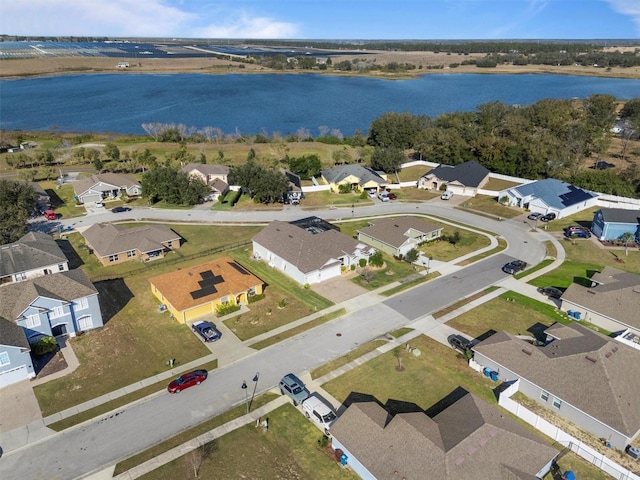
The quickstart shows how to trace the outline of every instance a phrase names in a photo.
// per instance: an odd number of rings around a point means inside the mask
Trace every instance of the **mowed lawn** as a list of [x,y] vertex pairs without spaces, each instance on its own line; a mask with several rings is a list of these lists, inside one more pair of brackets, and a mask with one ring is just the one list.
[[194,463],[201,464],[197,478],[212,479],[249,479],[253,480],[292,479],[337,480],[348,479],[357,480],[359,477],[349,469],[343,469],[339,464],[329,446],[321,447],[322,432],[297,409],[289,403],[267,414],[269,429],[266,433],[252,423],[231,432],[213,441],[194,453],[189,453],[141,477],[145,480],[159,480],[185,478],[194,478]]
[[524,210],[518,208],[506,206],[499,203],[496,198],[484,195],[478,195],[465,201],[460,206],[466,209],[476,210],[480,213],[484,212],[492,215],[508,219],[513,218],[524,213]]

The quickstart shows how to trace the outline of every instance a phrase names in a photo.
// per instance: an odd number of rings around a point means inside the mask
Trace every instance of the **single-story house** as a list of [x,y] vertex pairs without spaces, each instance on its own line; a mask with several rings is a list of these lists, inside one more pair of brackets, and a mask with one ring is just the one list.
[[181,269],[173,272],[157,276],[150,279],[152,293],[180,323],[186,323],[206,315],[215,314],[217,306],[228,304],[238,305],[242,303],[246,304],[250,296],[262,294],[264,282],[229,257],[220,258],[198,265]]
[[464,480],[475,479],[514,479],[530,480],[543,477],[550,469],[559,452],[526,428],[474,395],[467,393],[431,417],[420,411],[391,415],[375,401],[352,403],[331,426],[332,448],[346,457],[346,462],[363,480],[412,479]]
[[598,239],[603,241],[608,240],[616,240],[621,238],[624,233],[632,233],[637,241],[640,241],[640,210],[633,210],[610,208],[602,208],[594,213],[591,230]]
[[474,161],[469,161],[456,165],[446,165],[442,164],[422,175],[418,181],[418,188],[423,189],[439,191],[443,185],[446,185],[446,189],[452,191],[455,195],[470,196],[475,196],[482,187],[488,182],[490,171],[485,167]]
[[586,321],[612,332],[622,331],[629,329],[640,335],[640,275],[623,271],[607,266],[601,272],[597,272],[590,278],[592,284],[588,287],[575,283],[571,284],[561,297],[561,310],[577,312],[582,320]]
[[133,176],[125,174],[107,173],[93,175],[89,178],[79,180],[73,183],[75,198],[79,203],[85,204],[92,203],[104,200],[120,198],[124,192],[129,197],[136,197],[142,195],[142,188],[139,182]]
[[226,194],[229,189],[229,177],[230,167],[223,165],[204,164],[196,163],[191,163],[181,168],[181,170],[189,175],[200,179],[211,188],[214,200],[215,199]]
[[385,174],[381,172],[377,172],[370,168],[354,164],[349,164],[321,171],[321,177],[329,185],[332,192],[338,192],[340,185],[349,185],[352,190],[360,191],[365,190],[377,190],[385,186],[389,183]]
[[535,212],[544,214],[555,213],[558,218],[562,218],[595,206],[597,202],[597,194],[556,179],[549,178],[501,191],[498,196],[498,201],[509,206],[515,206]]
[[38,232],[29,232],[14,243],[0,246],[0,285],[22,281],[36,277],[65,271],[69,270],[67,258],[51,235]]
[[280,171],[284,174],[288,181],[288,185],[286,194],[286,198],[289,203],[295,204],[299,204],[303,194],[300,176],[294,173],[284,169],[280,168]]
[[343,268],[348,269],[353,265],[358,265],[360,258],[366,259],[376,251],[363,243],[341,233],[333,228],[324,228],[319,224],[309,222],[298,225],[275,220],[252,238],[254,258],[262,259],[272,266],[303,285],[318,283],[341,275]]
[[103,265],[110,265],[136,259],[146,261],[164,257],[165,253],[180,247],[182,238],[172,230],[160,225],[149,225],[140,227],[128,228],[122,225],[110,224],[94,224],[82,233],[86,243]]
[[369,245],[390,255],[397,256],[402,256],[412,249],[417,247],[421,243],[439,238],[442,232],[443,227],[432,224],[425,221],[418,217],[412,216],[393,216],[395,217],[377,218],[369,221],[369,226],[362,228],[357,231],[357,236],[359,240]]
[[606,438],[613,447],[623,450],[640,432],[640,411],[637,400],[640,396],[640,351],[575,323],[567,325],[557,323],[546,329],[547,340],[543,346],[535,346],[530,342],[503,331],[493,335],[473,347],[475,362],[498,373],[499,379],[505,382],[519,381],[519,392],[598,438]]
[[33,377],[34,373],[29,353],[29,345],[43,336],[75,335],[79,332],[94,329],[102,326],[103,322],[98,299],[98,292],[91,282],[81,270],[73,270],[37,277],[15,284],[8,284],[0,288],[0,387]]

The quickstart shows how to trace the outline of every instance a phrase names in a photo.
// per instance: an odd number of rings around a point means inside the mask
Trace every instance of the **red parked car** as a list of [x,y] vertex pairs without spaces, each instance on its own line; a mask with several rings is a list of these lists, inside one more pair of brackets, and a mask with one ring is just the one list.
[[201,369],[203,370],[198,370],[184,374],[173,381],[168,385],[168,389],[169,393],[179,393],[185,389],[201,383],[206,380],[208,374],[207,370]]
[[49,220],[56,220],[58,217],[55,211],[51,210],[46,210],[44,213],[45,218]]

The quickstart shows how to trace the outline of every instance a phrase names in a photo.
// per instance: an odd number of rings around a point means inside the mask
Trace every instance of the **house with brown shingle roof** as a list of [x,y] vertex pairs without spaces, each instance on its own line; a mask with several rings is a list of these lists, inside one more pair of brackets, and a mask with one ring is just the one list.
[[183,268],[177,271],[157,276],[150,279],[152,293],[180,323],[187,323],[206,315],[216,314],[216,309],[219,305],[248,303],[248,297],[263,293],[263,281],[229,257],[221,257],[212,261],[191,267]]
[[361,257],[366,259],[376,251],[365,244],[343,234],[333,228],[321,228],[316,224],[309,223],[298,225],[275,220],[253,237],[253,252],[254,258],[262,259],[270,265],[303,285],[318,283],[341,275],[343,268],[348,269],[353,265],[357,265]]
[[73,183],[75,198],[79,203],[85,204],[97,202],[104,200],[115,199],[120,198],[124,192],[128,197],[135,197],[142,194],[142,188],[139,182],[133,176],[125,174],[109,173],[95,174],[88,178],[79,180]]
[[230,167],[223,165],[206,164],[194,163],[190,163],[180,169],[189,175],[200,179],[209,186],[212,192],[212,196],[217,199],[219,196],[223,195],[229,190],[228,177],[230,171]]
[[180,248],[182,238],[172,230],[160,225],[149,225],[140,227],[128,228],[122,225],[108,224],[94,224],[82,233],[86,243],[100,261],[105,266],[132,260],[147,261],[164,257],[165,253],[174,249]]
[[418,480],[427,478],[443,480],[496,479],[517,479],[530,480],[540,478],[548,472],[553,461],[559,452],[545,443],[537,436],[495,408],[471,394],[467,393],[431,418],[423,412],[400,413],[392,416],[376,402],[353,402],[331,426],[332,446],[335,450],[340,449],[346,456],[347,463],[362,479],[395,479]]
[[565,325],[557,323],[546,329],[547,340],[543,346],[537,346],[504,331],[493,335],[473,347],[475,362],[498,373],[499,379],[505,382],[519,381],[519,391],[531,399],[599,438],[607,438],[613,447],[623,450],[640,432],[640,410],[638,402],[640,395],[640,351],[609,338],[576,323]]
[[561,295],[561,309],[567,311],[572,310],[579,313],[581,319],[613,332],[629,329],[640,336],[640,275],[623,271],[607,266],[601,272],[597,272],[590,278],[592,284],[588,287],[574,283]]
[[443,228],[425,221],[418,217],[412,216],[393,216],[395,217],[377,218],[370,221],[368,226],[357,231],[358,239],[367,244],[390,255],[397,256],[404,256],[410,250],[418,247],[421,243],[439,238]]
[[0,285],[22,281],[39,276],[68,271],[68,260],[51,235],[38,232],[29,232],[12,244],[0,245]]

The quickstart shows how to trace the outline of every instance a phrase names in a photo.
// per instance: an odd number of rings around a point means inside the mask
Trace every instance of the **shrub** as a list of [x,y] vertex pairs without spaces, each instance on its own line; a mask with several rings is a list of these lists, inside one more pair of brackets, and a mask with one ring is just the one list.
[[230,314],[239,310],[240,310],[240,306],[235,304],[229,303],[225,303],[227,304],[221,304],[216,306],[216,310],[215,313],[217,317],[221,317]]
[[350,267],[350,270],[353,271],[356,269],[356,265],[354,264],[353,263]]
[[44,336],[39,338],[36,342],[30,345],[33,355],[39,356],[47,354],[56,350],[57,348],[57,342],[55,338],[50,336]]
[[257,302],[264,299],[265,298],[265,294],[257,294],[248,297],[248,302],[249,304]]
[[305,289],[310,289],[310,285],[309,283],[305,283],[304,286]]
[[369,259],[369,263],[371,266],[378,267],[378,268],[383,266],[384,265],[384,261],[383,256],[381,251],[377,251],[377,252],[370,256]]
[[359,261],[359,266],[362,268],[366,266],[367,260],[363,258],[362,257]]
[[287,304],[285,299],[281,299],[278,303],[278,307],[281,309],[285,308]]

